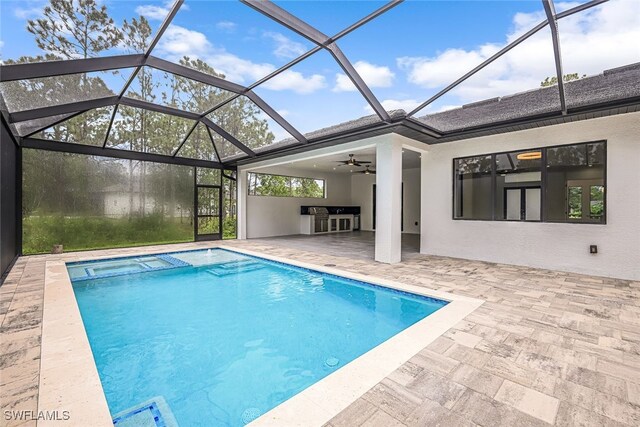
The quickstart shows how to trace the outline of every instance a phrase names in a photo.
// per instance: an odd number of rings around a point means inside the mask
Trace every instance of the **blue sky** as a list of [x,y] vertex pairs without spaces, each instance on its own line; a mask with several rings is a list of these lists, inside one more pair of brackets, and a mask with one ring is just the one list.
[[[340,40],[339,45],[387,109],[411,109],[494,53],[501,47],[545,18],[540,1],[415,1],[408,0]],[[226,75],[229,80],[248,85],[313,47],[310,42],[239,2],[187,0],[153,54],[175,62],[183,55],[201,58]],[[257,89],[259,94],[301,131],[305,132],[371,114],[371,110],[327,52],[320,52]],[[609,68],[640,61],[640,49],[634,40],[640,40],[640,0],[612,0],[603,5],[560,22],[560,32],[566,72],[593,74]],[[536,88],[545,77],[555,74],[550,31],[545,29],[427,108],[422,113],[430,113],[484,99]],[[332,35],[379,7],[384,2],[368,1],[275,1],[279,5],[327,34]],[[40,53],[31,35],[25,30],[26,20],[39,15],[45,2],[41,0],[17,1],[1,0],[0,5],[2,59]],[[171,4],[164,1],[128,1],[102,0],[117,22],[143,13],[157,29]],[[585,2],[556,3],[560,10]],[[123,48],[108,54],[126,53]]]

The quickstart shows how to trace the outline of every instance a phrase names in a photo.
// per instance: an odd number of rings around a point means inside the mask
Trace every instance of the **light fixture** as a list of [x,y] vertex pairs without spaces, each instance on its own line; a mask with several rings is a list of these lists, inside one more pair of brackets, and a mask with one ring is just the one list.
[[541,159],[542,155],[541,151],[535,151],[533,152],[527,152],[521,153],[516,156],[517,160],[534,160]]

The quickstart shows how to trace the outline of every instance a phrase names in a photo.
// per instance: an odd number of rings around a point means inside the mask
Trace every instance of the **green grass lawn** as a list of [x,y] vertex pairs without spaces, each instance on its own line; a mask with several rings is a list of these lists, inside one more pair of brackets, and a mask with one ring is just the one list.
[[131,246],[186,242],[193,241],[193,226],[186,217],[182,222],[153,215],[140,218],[128,218],[117,219],[101,217],[72,217],[50,216],[34,216],[23,218],[23,251],[24,255],[43,253],[50,253],[54,244],[63,244],[65,252],[81,250],[124,247]]
[[[83,250],[113,248],[159,244],[190,242],[194,240],[193,225],[186,217],[181,221],[177,219],[168,219],[158,215],[151,215],[146,217],[130,218],[79,217],[45,216],[35,216],[25,217],[23,221],[23,254],[27,255],[45,253],[50,253],[54,244],[64,244],[64,252]],[[236,239],[236,229],[235,218],[226,218],[223,222],[223,239]]]

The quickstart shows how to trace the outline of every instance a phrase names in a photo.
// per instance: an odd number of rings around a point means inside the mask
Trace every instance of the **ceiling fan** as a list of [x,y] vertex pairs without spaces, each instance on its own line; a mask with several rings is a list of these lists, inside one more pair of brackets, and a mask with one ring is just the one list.
[[349,160],[335,161],[342,164],[337,166],[354,166],[359,167],[364,165],[365,164],[369,164],[373,162],[369,161],[358,161],[354,158],[354,154],[349,154]]
[[374,170],[370,170],[369,167],[371,166],[367,165],[365,166],[365,170],[353,172],[354,173],[364,174],[368,175],[372,174],[376,174],[376,171]]

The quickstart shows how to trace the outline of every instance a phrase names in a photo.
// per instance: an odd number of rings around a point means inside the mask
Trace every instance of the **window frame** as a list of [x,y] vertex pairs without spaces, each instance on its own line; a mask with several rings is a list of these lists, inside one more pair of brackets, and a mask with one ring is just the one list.
[[[324,178],[305,177],[272,173],[267,173],[247,171],[247,196],[258,197],[269,197],[286,198],[309,199],[326,199],[327,197],[326,179]],[[323,194],[322,197],[307,197],[291,195],[282,195],[278,196],[274,195],[251,194],[251,180],[250,175],[262,175],[282,177],[292,179],[307,179],[317,181],[322,181],[322,190]],[[292,192],[293,187],[289,184],[289,188]]]
[[[607,225],[607,215],[608,181],[607,177],[608,155],[608,147],[607,140],[592,140],[594,141],[577,142],[539,147],[525,148],[516,148],[509,150],[455,157],[451,161],[452,190],[451,199],[451,219],[457,221],[490,221],[505,222],[538,223],[573,224],[590,225]],[[604,188],[603,207],[603,213],[601,222],[547,220],[546,200],[547,188],[547,150],[552,149],[580,145],[598,144],[600,143],[604,145],[603,163],[603,184]],[[540,220],[511,220],[496,218],[495,205],[497,195],[496,192],[496,159],[498,155],[511,153],[515,151],[541,151],[542,155],[541,162],[541,177],[540,186],[541,190],[540,213]],[[492,215],[491,219],[477,219],[456,217],[456,161],[476,157],[484,157],[491,156],[491,195]]]

